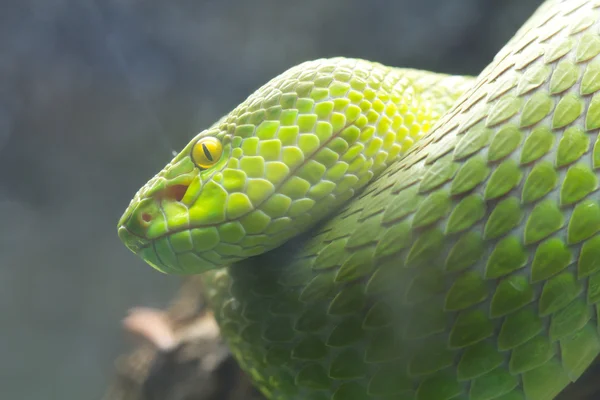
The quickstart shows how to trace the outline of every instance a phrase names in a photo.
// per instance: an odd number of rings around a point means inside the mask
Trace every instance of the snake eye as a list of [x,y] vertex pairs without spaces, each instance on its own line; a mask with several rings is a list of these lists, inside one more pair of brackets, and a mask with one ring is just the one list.
[[205,137],[197,141],[194,146],[192,152],[192,156],[193,160],[198,167],[205,169],[211,167],[219,161],[223,151],[222,143],[217,138],[211,137]]

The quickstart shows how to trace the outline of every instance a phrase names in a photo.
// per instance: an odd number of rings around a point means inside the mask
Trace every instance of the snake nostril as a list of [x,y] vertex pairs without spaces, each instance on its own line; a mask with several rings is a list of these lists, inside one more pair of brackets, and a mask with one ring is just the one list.
[[141,215],[141,219],[145,222],[150,222],[152,220],[152,216],[148,213],[144,213]]

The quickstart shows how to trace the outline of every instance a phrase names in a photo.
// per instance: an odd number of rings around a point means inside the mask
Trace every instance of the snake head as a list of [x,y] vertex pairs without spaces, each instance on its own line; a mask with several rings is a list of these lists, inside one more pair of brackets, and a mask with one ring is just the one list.
[[[213,268],[224,263],[217,257],[208,258],[199,254],[215,247],[221,240],[218,228],[231,218],[233,210],[231,204],[228,216],[226,206],[228,193],[225,188],[232,189],[232,182],[230,178],[223,182],[223,172],[230,177],[231,172],[227,165],[231,165],[232,138],[223,125],[216,124],[214,127],[200,133],[165,167],[142,187],[138,191],[120,219],[118,225],[118,235],[128,248],[158,270],[170,273],[187,273],[186,265],[191,265],[202,270]],[[238,180],[237,185],[245,184]],[[238,231],[239,236],[244,231]]]
[[138,191],[118,223],[119,236],[128,248],[159,270],[167,273],[190,274],[221,267],[272,249],[309,228],[349,199],[426,131],[433,117],[428,107],[418,102],[419,73],[411,70],[396,70],[363,60],[334,58],[303,63],[274,78],[210,128],[200,133],[161,171]]

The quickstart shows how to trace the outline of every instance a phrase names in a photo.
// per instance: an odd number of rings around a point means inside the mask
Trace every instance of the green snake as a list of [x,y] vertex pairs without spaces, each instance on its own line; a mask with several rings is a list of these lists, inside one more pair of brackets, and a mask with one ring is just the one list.
[[138,191],[118,223],[118,235],[128,248],[158,270],[168,274],[202,274],[207,295],[222,332],[238,362],[268,399],[354,400],[371,399],[428,400],[550,400],[582,374],[600,353],[600,208],[598,172],[600,161],[600,1],[550,0],[545,2],[477,78],[389,67],[374,62],[345,58],[322,59],[299,64],[268,82],[211,127],[201,132],[161,171]]

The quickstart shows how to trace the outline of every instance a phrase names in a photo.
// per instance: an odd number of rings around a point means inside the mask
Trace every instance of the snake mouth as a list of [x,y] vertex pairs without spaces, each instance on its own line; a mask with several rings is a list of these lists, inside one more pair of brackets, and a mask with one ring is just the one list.
[[125,225],[126,221],[118,227],[118,236],[128,249],[137,255],[141,252],[140,251],[152,245],[152,240],[146,238],[138,235],[130,231]]

